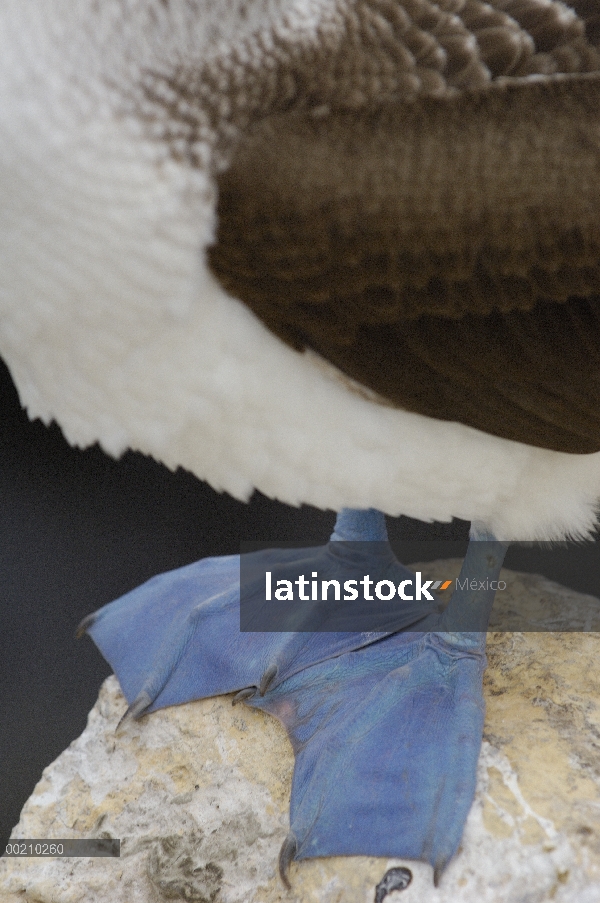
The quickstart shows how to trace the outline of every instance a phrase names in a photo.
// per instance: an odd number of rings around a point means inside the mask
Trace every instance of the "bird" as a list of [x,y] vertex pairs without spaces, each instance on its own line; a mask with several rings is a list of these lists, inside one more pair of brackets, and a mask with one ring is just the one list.
[[[456,851],[472,797],[483,719],[484,630],[507,543],[586,538],[595,528],[600,490],[600,137],[600,10],[593,0],[223,0],[113,0],[109,3],[5,0],[0,15],[0,348],[30,417],[58,423],[70,444],[83,447],[96,443],[116,458],[131,448],[189,472],[243,501],[256,490],[293,505],[305,503],[339,512],[333,536],[323,548],[282,558],[276,550],[249,561],[335,575],[344,547],[369,542],[365,561],[395,587],[417,578],[387,553],[384,515],[403,514],[426,521],[469,520],[472,538],[462,571],[487,588],[455,593],[443,613],[426,596],[383,630],[240,631],[240,558],[210,559],[155,579],[86,619],[82,625],[115,668],[134,718],[161,706],[219,692],[271,712],[286,723],[296,755],[290,831],[279,860],[285,882],[291,860],[342,852],[398,855],[431,862],[437,882]],[[400,780],[410,761],[415,795]],[[323,795],[333,773],[344,776],[330,795]],[[201,664],[217,646],[222,652],[209,668]]]

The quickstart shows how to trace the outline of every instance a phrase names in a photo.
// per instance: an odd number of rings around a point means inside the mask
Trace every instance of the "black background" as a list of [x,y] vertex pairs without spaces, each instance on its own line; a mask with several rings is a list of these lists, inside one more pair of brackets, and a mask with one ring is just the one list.
[[[69,447],[58,429],[27,420],[5,367],[0,363],[0,844],[4,844],[43,769],[84,729],[87,714],[95,701],[100,683],[111,672],[89,639],[74,641],[74,628],[84,616],[153,575],[210,555],[238,553],[240,540],[326,541],[333,527],[335,515],[308,507],[297,509],[267,500],[257,492],[248,506],[215,492],[186,472],[173,473],[143,455],[128,453],[117,463],[95,447],[82,452]],[[516,547],[509,551],[508,566],[541,573],[584,592],[600,595],[600,548],[595,542],[544,552]],[[391,539],[437,540],[464,539],[469,534],[466,522],[428,525],[402,518],[387,522]],[[442,543],[430,557],[442,557],[447,551]]]

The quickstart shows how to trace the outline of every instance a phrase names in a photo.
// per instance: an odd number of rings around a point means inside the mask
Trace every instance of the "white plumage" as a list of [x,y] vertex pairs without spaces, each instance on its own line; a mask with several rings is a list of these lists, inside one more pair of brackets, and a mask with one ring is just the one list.
[[179,62],[199,64],[236,44],[248,54],[259,34],[267,46],[275,31],[308,43],[318,40],[339,14],[339,5],[328,0],[280,2],[161,3],[157,0],[70,3],[65,0],[3,0],[0,19],[0,347],[30,416],[58,422],[69,442],[83,447],[95,442],[116,457],[129,447],[149,454],[171,467],[184,466],[218,489],[246,500],[254,489],[291,504],[307,503],[332,509],[374,507],[393,515],[404,514],[426,520],[470,519],[502,539],[550,539],[587,534],[593,528],[600,491],[600,454],[569,455],[511,442],[456,423],[435,420],[378,403],[312,354],[293,351],[267,330],[241,302],[228,296],[207,268],[203,253],[215,234],[215,183],[210,173],[211,131],[194,145],[194,163],[177,151],[177,138],[146,104],[139,89],[149,71],[164,72]]

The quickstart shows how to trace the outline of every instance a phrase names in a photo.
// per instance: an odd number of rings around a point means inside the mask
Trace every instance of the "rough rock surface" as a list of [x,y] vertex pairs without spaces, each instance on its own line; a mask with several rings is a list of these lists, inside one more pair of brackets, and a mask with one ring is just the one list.
[[[291,865],[292,892],[284,890],[276,873],[277,852],[285,835],[293,758],[286,735],[278,723],[259,711],[232,706],[225,696],[157,712],[115,735],[115,727],[126,706],[114,676],[106,680],[85,731],[43,774],[13,833],[13,837],[121,837],[121,859],[4,859],[0,861],[0,899],[5,903],[75,903],[81,899],[107,903],[159,903],[179,900],[194,903],[343,903],[373,903],[376,886],[390,866],[405,865],[414,876],[407,889],[388,894],[386,903],[595,903],[600,899],[600,633],[491,633],[488,639],[489,668],[485,680],[487,715],[476,799],[468,819],[461,850],[434,890],[429,865],[363,857],[317,860]],[[508,588],[497,596],[496,611],[520,610],[533,628],[540,611],[551,612],[559,629],[566,620],[588,630],[600,627],[600,603],[535,576],[504,573]],[[430,576],[447,577],[457,570],[446,562],[420,567]]]

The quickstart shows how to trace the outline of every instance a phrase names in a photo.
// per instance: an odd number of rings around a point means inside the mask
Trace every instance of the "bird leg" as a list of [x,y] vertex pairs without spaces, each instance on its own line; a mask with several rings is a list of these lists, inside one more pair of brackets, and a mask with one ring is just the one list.
[[[248,555],[249,571],[240,570],[240,556],[208,559],[157,577],[85,619],[81,628],[90,634],[115,671],[129,704],[129,717],[137,718],[157,708],[224,693],[236,693],[234,700],[271,713],[286,725],[296,756],[290,811],[290,830],[280,861],[284,881],[291,861],[319,856],[360,854],[430,861],[436,882],[457,849],[473,796],[483,725],[482,677],[485,666],[485,634],[494,594],[490,586],[497,578],[507,544],[488,538],[471,539],[456,590],[443,613],[424,588],[419,599],[420,577],[399,563],[388,545],[384,516],[379,511],[340,511],[330,542],[320,548],[259,550]],[[274,578],[285,572],[292,583],[295,575],[318,573],[342,582],[347,575],[370,574],[383,585],[413,586],[413,595],[358,606],[358,616],[380,614],[379,630],[348,621],[344,599],[318,606],[309,592],[307,604],[295,614],[300,630],[240,629],[241,596],[247,594],[256,601],[250,621],[266,612],[265,572]],[[306,629],[311,620],[319,630]]]

